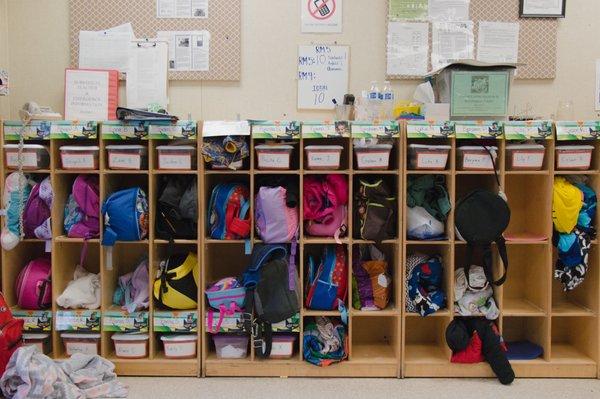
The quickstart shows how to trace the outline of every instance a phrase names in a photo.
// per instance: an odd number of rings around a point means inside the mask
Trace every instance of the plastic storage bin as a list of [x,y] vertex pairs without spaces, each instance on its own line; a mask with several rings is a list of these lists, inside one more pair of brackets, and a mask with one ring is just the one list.
[[158,158],[158,168],[162,170],[189,170],[196,169],[196,147],[189,145],[163,145],[161,146],[157,146]]
[[108,165],[109,169],[132,170],[136,170],[147,169],[147,148],[142,145],[109,145],[106,147],[108,155]]
[[115,350],[115,354],[118,358],[135,359],[144,358],[148,356],[148,348],[149,334],[120,334],[115,334],[111,337],[114,343]]
[[545,155],[545,147],[540,144],[511,144],[506,146],[508,168],[514,170],[538,170],[542,169]]
[[93,170],[98,169],[99,150],[99,146],[60,146],[61,164],[63,169],[70,169]]
[[229,359],[237,359],[246,358],[249,338],[243,335],[230,335],[218,334],[213,336],[213,340],[216,348],[216,353],[218,358]]
[[25,333],[22,335],[23,341],[23,346],[37,346],[40,351],[45,354],[49,354],[51,351],[50,334],[46,333]]
[[289,145],[267,145],[266,144],[255,146],[259,169],[278,170],[285,170],[290,169],[290,162],[293,146]]
[[447,145],[410,144],[409,147],[410,165],[411,169],[436,170],[445,170],[447,164],[449,153],[451,146]]
[[272,358],[286,359],[292,357],[293,353],[294,344],[296,340],[296,335],[274,335],[272,339],[272,348],[270,356]]
[[590,168],[592,157],[593,146],[587,145],[565,145],[563,146],[556,146],[556,169],[563,170],[567,169],[576,170],[587,170]]
[[[497,160],[497,147],[493,146],[487,146],[487,151],[484,146],[462,146],[457,149],[460,160],[459,165],[460,170],[484,171],[488,170],[492,171]],[[489,156],[491,152],[492,157]],[[491,161],[493,156],[493,162]]]
[[90,333],[65,333],[61,334],[67,355],[71,356],[76,353],[79,353],[91,355],[97,355],[100,351],[100,334]]
[[[50,162],[49,150],[45,146],[37,144],[24,144],[22,151],[22,166],[24,170],[36,170],[49,168]],[[17,169],[19,165],[19,158],[18,154],[19,148],[18,144],[4,144],[5,166],[12,169]]]
[[341,155],[344,147],[337,145],[311,145],[305,147],[307,164],[307,169],[318,170],[334,170],[339,169],[340,165]]
[[389,168],[389,161],[392,144],[373,144],[375,145],[359,146],[354,146],[354,152],[356,156],[356,160],[358,169],[385,170]]
[[161,336],[161,341],[163,342],[165,357],[176,359],[183,359],[194,358],[196,357],[197,343],[197,336],[190,334],[184,334],[182,335],[165,335]]

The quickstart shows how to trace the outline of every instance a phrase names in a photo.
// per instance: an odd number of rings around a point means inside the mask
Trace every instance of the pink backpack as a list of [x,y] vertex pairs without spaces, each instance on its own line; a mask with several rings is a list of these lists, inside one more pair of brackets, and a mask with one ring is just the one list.
[[72,192],[67,201],[64,214],[64,225],[66,234],[72,238],[93,238],[99,236],[100,226],[99,221],[100,205],[98,176],[94,175],[79,175],[75,180],[72,187]]
[[30,193],[23,211],[23,229],[25,238],[37,238],[47,240],[52,238],[51,226],[50,221],[53,194],[49,176],[42,181],[42,182],[35,184]]
[[348,184],[347,179],[344,175],[334,174],[330,174],[325,176],[313,175],[305,176],[303,185],[304,191],[304,218],[306,233],[312,236],[329,237],[338,238],[346,233],[348,193]]
[[15,289],[17,297],[17,304],[21,309],[32,310],[44,309],[50,307],[51,303],[51,261],[47,258],[42,257],[31,261],[22,269],[17,278]]

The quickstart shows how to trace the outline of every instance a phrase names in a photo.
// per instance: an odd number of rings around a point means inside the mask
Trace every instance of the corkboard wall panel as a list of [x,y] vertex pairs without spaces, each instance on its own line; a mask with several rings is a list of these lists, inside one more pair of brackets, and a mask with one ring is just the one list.
[[[551,18],[519,18],[519,0],[470,0],[470,17],[474,22],[475,46],[475,57],[477,52],[478,30],[478,21],[520,22],[519,57],[518,61],[523,64],[518,69],[517,79],[554,79],[556,74],[557,36],[558,20]],[[390,75],[389,79],[422,79],[422,77],[398,75]],[[429,49],[431,54],[432,42],[431,25],[430,23]]]
[[79,39],[79,30],[89,30],[93,31],[106,29],[131,21],[137,38],[155,38],[157,31],[174,31],[207,30],[211,33],[210,44],[210,64],[209,71],[169,72],[169,80],[193,80],[238,81],[241,76],[241,0],[209,0],[208,19],[160,19],[156,17],[156,0],[69,0],[71,65],[76,67],[78,63]]

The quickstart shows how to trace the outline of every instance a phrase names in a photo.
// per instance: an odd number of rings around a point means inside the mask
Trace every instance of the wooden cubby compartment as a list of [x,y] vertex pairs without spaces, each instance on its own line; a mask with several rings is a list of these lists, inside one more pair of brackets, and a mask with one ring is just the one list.
[[[381,243],[371,243],[367,244],[354,242],[352,258],[360,245],[373,245],[384,254],[387,265],[387,272],[391,278],[392,284],[390,288],[390,299],[386,308],[379,311],[360,311],[362,310],[352,308],[352,313],[355,315],[378,315],[382,314],[395,315],[399,313],[402,301],[400,295],[402,289],[400,285],[402,269],[399,262],[400,258],[400,250],[393,240],[389,240]],[[353,269],[352,264],[349,264],[350,273],[353,274]],[[348,306],[352,307],[352,303]]]
[[542,356],[536,359],[523,361],[521,362],[534,362],[542,360],[550,361],[550,355],[549,350],[550,346],[549,325],[549,319],[544,317],[509,317],[505,316],[503,319],[503,325],[502,334],[504,341],[508,344],[519,341],[528,341],[538,345],[543,348],[544,352]]
[[551,278],[549,264],[550,254],[546,245],[527,244],[529,245],[507,245],[509,264],[515,266],[509,268],[506,281],[502,287],[503,295],[503,315],[508,316],[543,316],[547,314],[550,294],[549,283]]
[[366,316],[362,317],[353,317],[352,322],[352,344],[351,361],[360,361],[396,364],[400,352],[399,343],[399,333],[398,335],[399,324],[396,317],[376,316]]
[[547,175],[531,175],[519,174],[506,176],[504,187],[511,213],[511,218],[510,223],[505,232],[505,236],[509,239],[536,241],[543,241],[552,238],[552,227],[547,216],[551,214],[552,202],[547,200],[552,191],[552,179]]
[[596,367],[598,359],[598,323],[596,318],[592,317],[553,317],[551,322],[552,326],[551,331],[551,342],[550,357],[553,363],[562,364],[568,364],[573,367],[577,367],[579,373],[586,377],[596,377],[597,373]]

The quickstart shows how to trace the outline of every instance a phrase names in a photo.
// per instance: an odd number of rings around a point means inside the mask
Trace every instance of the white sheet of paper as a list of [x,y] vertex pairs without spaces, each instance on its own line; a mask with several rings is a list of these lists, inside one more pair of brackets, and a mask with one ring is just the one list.
[[335,104],[331,101],[335,98],[338,104],[342,104],[343,96],[348,93],[350,46],[312,45],[300,45],[298,55],[298,96],[297,103],[299,109],[333,109]]
[[596,111],[600,111],[600,59],[596,59],[596,80],[595,101],[595,109]]
[[107,119],[109,103],[109,71],[102,71],[68,70],[65,77],[65,120],[97,120],[102,121]]
[[563,0],[524,0],[523,11],[524,14],[537,15],[558,15],[562,14],[562,10]]
[[470,19],[469,9],[470,7],[470,0],[429,0],[429,19],[432,21],[466,21]]
[[79,68],[84,69],[115,69],[121,72],[127,72],[129,67],[129,62],[130,56],[129,51],[131,42],[134,38],[133,30],[130,23],[103,31],[80,31],[79,36]]
[[477,60],[491,63],[498,62],[505,62],[516,63],[518,60],[519,44],[519,35],[520,27],[519,23],[492,22],[484,21],[479,21],[479,29],[477,53]]
[[192,18],[208,18],[208,0],[156,0],[157,18],[177,18],[181,19]]
[[427,74],[428,70],[429,34],[429,23],[418,23],[389,21],[388,25],[387,72],[390,75],[402,75],[421,76]]
[[298,0],[300,4],[301,14],[301,33],[342,33],[343,11],[343,0]]
[[210,64],[210,33],[207,31],[159,31],[157,35],[159,39],[168,41],[169,45],[168,57],[169,61],[168,66],[171,71],[208,71]]
[[149,39],[149,43],[139,42],[131,43],[131,61],[129,73],[127,74],[126,89],[127,107],[132,108],[146,108],[150,105],[158,104],[161,107],[166,109],[168,102],[167,90],[168,84],[168,43]]
[[454,61],[462,59],[473,59],[474,55],[474,46],[473,21],[464,21],[462,22],[434,22],[432,30],[432,48],[431,61],[433,70],[439,69],[449,64]]

